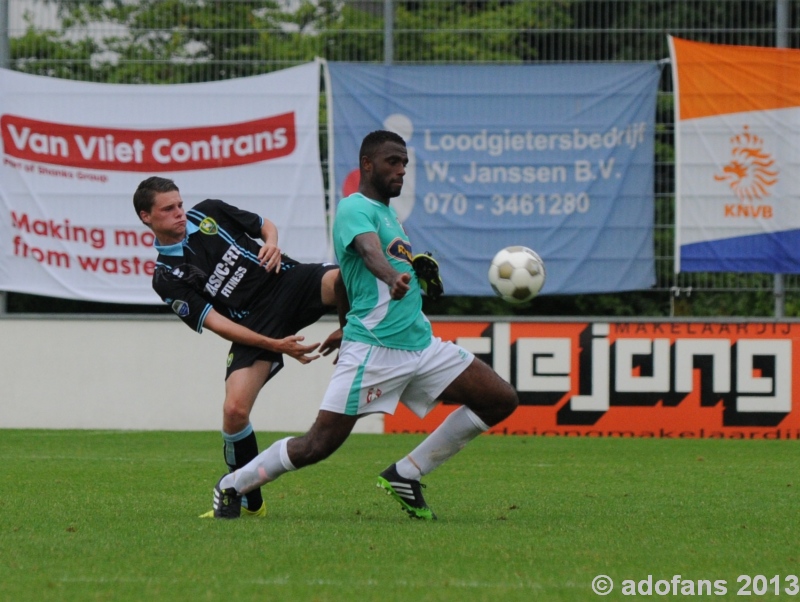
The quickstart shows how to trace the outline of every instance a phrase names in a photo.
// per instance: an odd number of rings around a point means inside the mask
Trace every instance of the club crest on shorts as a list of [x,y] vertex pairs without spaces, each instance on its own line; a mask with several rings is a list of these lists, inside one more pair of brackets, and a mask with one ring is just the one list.
[[216,235],[219,230],[218,226],[215,220],[210,217],[206,217],[200,222],[199,226],[199,230],[203,233],[209,235]]
[[234,354],[230,352],[227,358],[227,367],[230,367],[232,364],[234,358]]

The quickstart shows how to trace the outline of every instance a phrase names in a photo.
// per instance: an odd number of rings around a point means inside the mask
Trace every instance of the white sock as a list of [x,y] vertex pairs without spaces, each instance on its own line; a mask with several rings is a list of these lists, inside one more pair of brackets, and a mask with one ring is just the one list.
[[284,473],[296,470],[288,457],[287,444],[291,437],[287,437],[274,443],[245,466],[224,477],[220,483],[222,489],[234,487],[239,494],[244,494],[252,490],[276,479]]
[[448,416],[442,424],[437,428],[416,448],[407,456],[396,463],[397,472],[401,477],[417,480],[429,473],[460,451],[466,444],[489,428],[477,415],[466,407],[462,406]]

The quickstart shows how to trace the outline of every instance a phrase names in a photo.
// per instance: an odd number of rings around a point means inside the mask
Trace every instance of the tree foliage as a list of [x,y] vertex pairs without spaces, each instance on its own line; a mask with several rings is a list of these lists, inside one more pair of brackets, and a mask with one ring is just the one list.
[[[383,0],[302,0],[298,2],[234,0],[42,0],[57,10],[60,27],[43,31],[30,24],[23,35],[11,37],[11,67],[29,73],[76,80],[115,83],[181,83],[220,80],[273,71],[320,57],[336,61],[385,62]],[[666,33],[713,42],[764,45],[774,44],[774,4],[757,0],[695,1],[649,0],[616,2],[545,0],[397,0],[394,5],[393,62],[404,64],[464,63],[522,63],[534,61],[583,61],[656,60],[667,57]],[[427,312],[439,314],[644,316],[685,315],[772,315],[772,296],[765,290],[744,294],[737,292],[709,292],[676,298],[663,290],[565,297],[542,296],[524,306],[510,306],[494,298],[446,297],[436,303],[426,301]],[[669,192],[655,199],[661,212],[672,215],[674,144],[672,132],[672,96],[666,93],[659,97],[656,138],[656,189]],[[656,228],[655,239],[659,282],[671,273],[672,228]],[[44,311],[54,303],[23,295],[9,295],[10,311]],[[75,311],[75,302],[54,302],[57,307]],[[88,310],[108,311],[106,304],[85,304]],[[797,302],[791,297],[786,308],[797,313]]]

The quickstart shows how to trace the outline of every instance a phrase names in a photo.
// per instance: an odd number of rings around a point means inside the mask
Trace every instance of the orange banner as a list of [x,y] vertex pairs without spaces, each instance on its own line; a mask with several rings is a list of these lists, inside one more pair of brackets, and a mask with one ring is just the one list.
[[800,67],[800,51],[792,49],[724,45],[696,42],[669,37],[673,61],[681,68],[675,72],[679,119],[683,120],[742,112],[790,108],[800,106],[800,81],[796,75]]
[[[491,429],[489,433],[554,436],[697,438],[800,439],[800,411],[793,403],[800,393],[792,374],[799,371],[800,323],[595,322],[433,322],[434,333],[443,339],[455,341],[489,364],[518,390],[521,405],[511,417]],[[386,416],[384,430],[388,433],[430,433],[457,405],[440,405],[422,421],[401,405],[394,416]]]

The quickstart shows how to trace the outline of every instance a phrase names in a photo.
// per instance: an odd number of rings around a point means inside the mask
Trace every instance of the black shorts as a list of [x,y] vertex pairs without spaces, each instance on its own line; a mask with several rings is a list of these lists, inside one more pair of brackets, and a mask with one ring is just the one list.
[[[267,294],[257,299],[250,311],[249,315],[238,323],[269,338],[281,339],[294,334],[317,321],[330,309],[321,302],[321,282],[324,274],[339,267],[332,264],[297,264],[295,267],[283,273],[278,284]],[[276,374],[283,366],[283,354],[236,343],[232,343],[227,360],[226,380],[235,370],[251,366],[257,359],[272,362],[272,368],[267,380]]]

